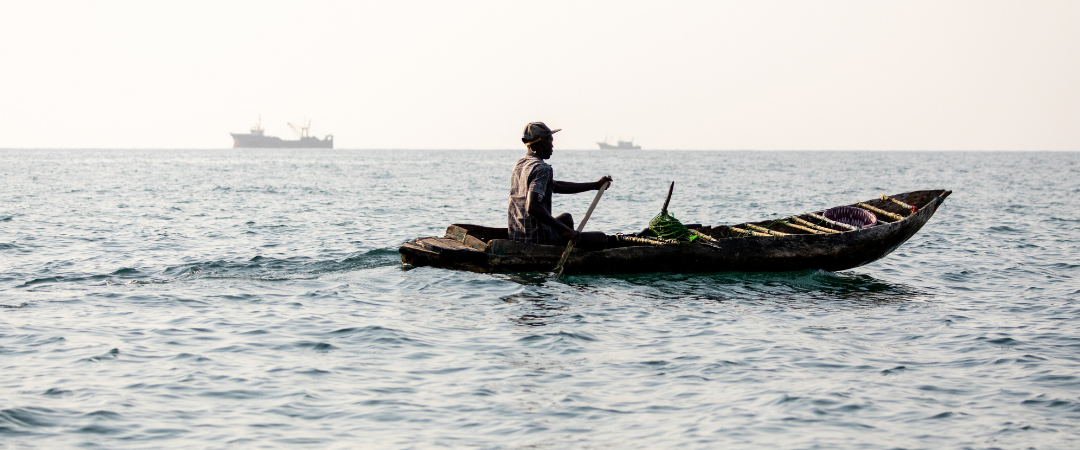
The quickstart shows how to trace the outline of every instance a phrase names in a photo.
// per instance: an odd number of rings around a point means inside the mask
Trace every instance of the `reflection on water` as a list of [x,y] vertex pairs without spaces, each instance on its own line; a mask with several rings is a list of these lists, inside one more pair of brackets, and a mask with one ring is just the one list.
[[521,313],[510,317],[511,321],[521,326],[539,327],[548,325],[558,322],[560,317],[570,311],[570,306],[554,303],[555,297],[543,292],[528,291],[503,297],[507,303],[521,303]]
[[781,309],[837,311],[878,307],[893,304],[930,300],[933,294],[910,285],[882,280],[869,275],[855,272],[830,272],[818,270],[791,272],[740,272],[693,274],[662,273],[605,275],[569,275],[557,282],[547,273],[520,273],[492,275],[523,285],[524,291],[503,297],[504,302],[520,304],[520,314],[510,317],[515,324],[536,327],[559,323],[563,316],[574,312],[573,306],[590,299],[632,294],[635,302],[668,304],[692,301],[703,301],[716,306],[727,304]]
[[549,281],[553,281],[553,277],[550,273],[534,272],[516,272],[518,273],[499,274],[493,275],[525,286],[541,286]]
[[909,285],[882,280],[866,274],[851,272],[836,273],[818,270],[790,272],[737,272],[702,274],[640,274],[597,277],[577,277],[567,282],[601,285],[605,283],[619,284],[624,283],[637,289],[646,297],[664,301],[683,298],[706,299],[721,302],[737,301],[768,305],[781,305],[797,309],[810,307],[825,308],[869,307],[889,303],[908,302],[928,298],[929,294]]

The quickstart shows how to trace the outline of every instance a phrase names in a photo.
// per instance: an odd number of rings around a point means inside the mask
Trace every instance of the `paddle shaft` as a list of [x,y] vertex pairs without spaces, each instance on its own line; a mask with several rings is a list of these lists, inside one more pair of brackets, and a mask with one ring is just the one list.
[[[602,184],[587,211],[584,217],[579,224],[577,231],[580,235],[604,192],[610,183],[606,182]],[[570,240],[565,251],[562,255],[558,264],[554,270],[557,273],[556,278],[557,279],[561,276],[564,268],[564,265],[570,254],[574,246],[574,241]]]
[[672,195],[674,183],[674,181],[672,181],[669,187],[669,191],[667,195],[666,199],[663,205],[661,212],[663,214],[667,212],[670,200]]

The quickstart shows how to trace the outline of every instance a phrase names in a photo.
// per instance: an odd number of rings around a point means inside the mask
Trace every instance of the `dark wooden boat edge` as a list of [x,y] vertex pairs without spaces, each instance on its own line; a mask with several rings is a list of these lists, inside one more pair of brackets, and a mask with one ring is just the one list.
[[[713,239],[706,244],[692,243],[653,245],[628,244],[597,251],[573,250],[565,266],[565,272],[572,274],[597,274],[663,272],[788,271],[815,269],[838,271],[863,266],[885,257],[917,233],[929,220],[952,191],[940,189],[914,191],[846,205],[863,208],[877,208],[875,215],[881,223],[870,228],[853,230],[814,219],[818,228],[830,230],[812,234],[793,226],[802,226],[790,221],[776,219],[721,226],[694,226],[695,230]],[[550,271],[558,262],[565,247],[522,243],[508,240],[506,229],[467,224],[452,224],[443,237],[421,237],[405,243],[399,248],[404,265],[429,266],[478,272],[515,272]],[[822,215],[824,210],[792,217],[807,217],[811,214]],[[914,213],[899,204],[916,207]],[[901,219],[888,218],[888,213]]]

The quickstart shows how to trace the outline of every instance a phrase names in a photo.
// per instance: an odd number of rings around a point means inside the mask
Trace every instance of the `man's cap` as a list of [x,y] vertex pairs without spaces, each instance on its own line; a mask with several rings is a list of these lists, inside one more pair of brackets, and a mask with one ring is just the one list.
[[528,145],[535,143],[562,130],[560,129],[551,130],[547,125],[542,122],[531,122],[525,128],[522,137],[522,142]]

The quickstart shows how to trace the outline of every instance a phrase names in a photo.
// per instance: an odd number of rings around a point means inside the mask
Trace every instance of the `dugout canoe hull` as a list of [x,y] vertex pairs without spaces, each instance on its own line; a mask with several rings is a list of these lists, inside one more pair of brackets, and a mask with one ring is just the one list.
[[[889,254],[917,233],[934,214],[951,191],[945,190],[927,190],[890,196],[917,208],[914,214],[883,199],[860,202],[893,213],[908,214],[901,219],[858,230],[817,234],[788,234],[784,236],[733,236],[730,226],[697,228],[717,240],[708,244],[631,245],[597,251],[574,249],[565,265],[565,274],[601,274],[663,272],[792,271],[812,269],[839,271],[866,265]],[[506,229],[491,228],[462,224],[449,226],[445,237],[418,238],[399,247],[404,265],[429,266],[479,272],[511,272],[550,271],[556,266],[565,247],[521,243],[506,239]],[[748,223],[762,227],[784,227],[774,220]]]

